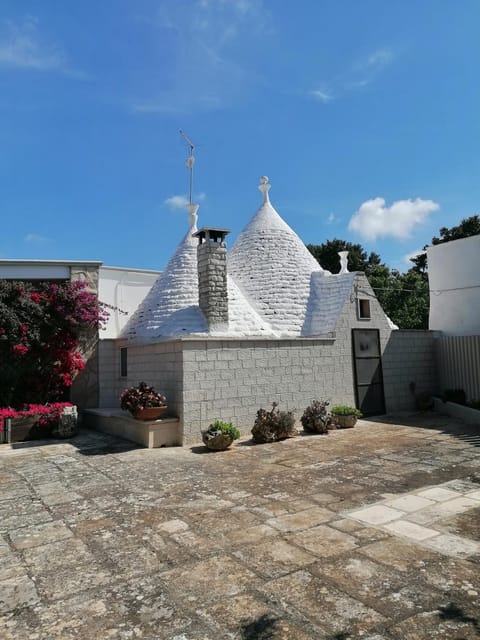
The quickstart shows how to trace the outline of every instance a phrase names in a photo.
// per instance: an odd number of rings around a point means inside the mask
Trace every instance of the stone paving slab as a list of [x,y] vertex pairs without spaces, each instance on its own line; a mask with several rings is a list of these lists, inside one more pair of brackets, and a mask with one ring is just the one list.
[[480,509],[480,439],[477,429],[443,416],[410,414],[377,421],[359,421],[354,429],[333,431],[327,436],[304,436],[274,444],[253,446],[244,440],[225,452],[207,453],[201,445],[190,448],[142,449],[108,435],[85,431],[71,441],[0,446],[0,634],[1,640],[85,640],[109,638],[116,640],[348,640],[462,639],[480,638],[480,545],[478,524]]
[[[473,482],[455,480],[388,500],[346,513],[347,518],[381,528],[388,533],[404,537],[414,542],[424,544],[435,550],[445,554],[459,557],[480,556],[480,541],[459,535],[442,533],[442,522],[447,518],[480,508],[480,491],[476,490]],[[429,500],[424,496],[429,495]]]

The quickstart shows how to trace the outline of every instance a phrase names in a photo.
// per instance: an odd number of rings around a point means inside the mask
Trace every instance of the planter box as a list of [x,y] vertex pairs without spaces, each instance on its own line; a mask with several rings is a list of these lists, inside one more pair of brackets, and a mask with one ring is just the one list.
[[[52,424],[42,425],[37,425],[40,418],[39,414],[34,416],[32,416],[17,418],[11,418],[10,443],[47,439],[52,437]],[[7,425],[5,420],[4,427],[4,434],[6,437],[7,431]]]
[[434,400],[434,410],[439,413],[448,415],[462,420],[466,423],[480,426],[480,410],[466,406],[451,402],[443,402],[443,400],[435,397]]

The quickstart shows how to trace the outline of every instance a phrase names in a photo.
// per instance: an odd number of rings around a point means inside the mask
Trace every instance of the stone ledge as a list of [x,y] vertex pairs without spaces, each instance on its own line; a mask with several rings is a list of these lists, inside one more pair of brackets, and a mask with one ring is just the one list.
[[434,410],[441,414],[448,415],[451,417],[458,418],[468,424],[479,425],[480,427],[480,410],[470,407],[451,402],[445,402],[440,398],[434,397]]
[[90,428],[122,438],[150,448],[182,445],[182,434],[179,418],[169,417],[153,421],[144,421],[136,420],[127,413],[117,408],[99,408],[81,410],[82,424]]

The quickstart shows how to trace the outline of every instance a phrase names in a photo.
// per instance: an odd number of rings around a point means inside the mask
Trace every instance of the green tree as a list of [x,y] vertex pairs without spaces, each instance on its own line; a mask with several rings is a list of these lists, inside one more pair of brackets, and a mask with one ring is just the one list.
[[[338,239],[332,239],[320,245],[307,244],[307,247],[323,268],[335,273],[339,272],[339,262],[338,251],[349,250],[348,267],[350,271],[364,271],[382,307],[391,320],[402,329],[428,329],[429,296],[427,255],[423,253],[411,259],[413,265],[406,273],[402,273],[383,264],[379,255],[373,252],[368,255],[363,246]],[[450,228],[442,227],[439,232],[440,236],[432,238],[431,244],[434,245],[480,234],[480,215],[474,215],[461,221],[459,225]]]
[[[474,215],[461,220],[460,224],[451,228],[443,227],[439,230],[440,237],[434,236],[431,241],[431,245],[436,245],[451,241],[473,236],[480,234],[480,215]],[[411,268],[418,273],[425,275],[428,269],[426,252],[410,259],[414,266]],[[425,252],[429,245],[425,245],[423,248]]]
[[338,251],[349,250],[348,267],[350,271],[364,271],[382,307],[391,320],[401,328],[406,329],[423,329],[428,327],[429,295],[427,278],[411,269],[405,275],[381,262],[380,256],[372,251],[369,255],[360,244],[354,244],[337,239],[327,241],[321,245],[306,245],[321,266],[336,274],[339,270],[339,262]]
[[323,268],[333,273],[338,273],[340,269],[340,263],[338,253],[340,251],[348,251],[348,267],[349,271],[360,271],[367,272],[371,269],[380,264],[380,256],[372,252],[369,256],[360,244],[355,244],[335,238],[320,245],[307,244],[308,249]]

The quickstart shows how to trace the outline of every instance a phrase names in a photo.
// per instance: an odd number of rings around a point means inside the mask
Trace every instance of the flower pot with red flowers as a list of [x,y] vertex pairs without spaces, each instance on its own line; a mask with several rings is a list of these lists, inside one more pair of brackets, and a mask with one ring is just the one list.
[[137,420],[150,421],[157,420],[167,411],[166,398],[163,394],[156,392],[153,386],[149,386],[145,382],[141,382],[138,386],[131,387],[123,391],[120,398],[122,410],[128,410]]

